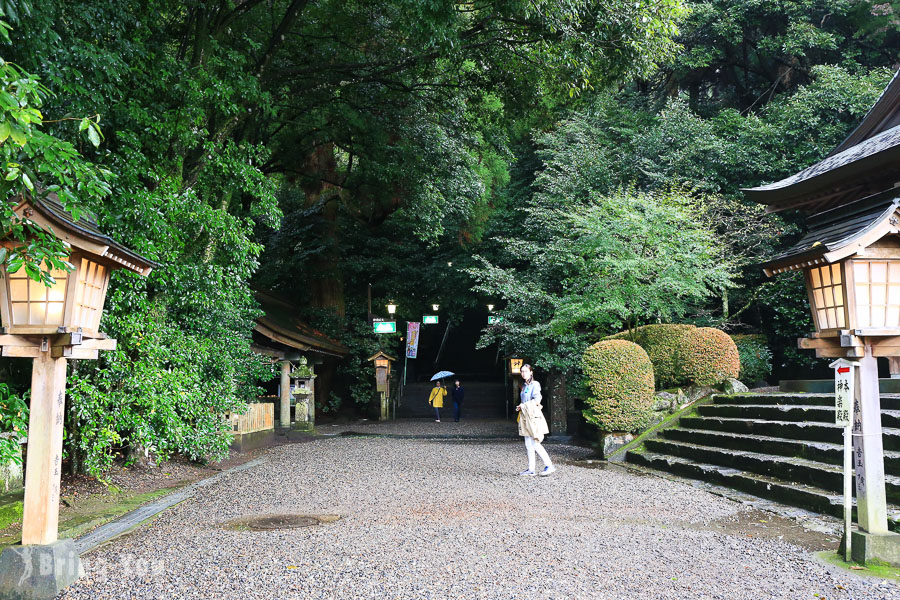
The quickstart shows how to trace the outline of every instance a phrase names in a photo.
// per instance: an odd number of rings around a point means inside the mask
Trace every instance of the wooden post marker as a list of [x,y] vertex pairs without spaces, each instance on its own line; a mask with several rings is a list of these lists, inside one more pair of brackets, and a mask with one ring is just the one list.
[[838,359],[829,365],[835,372],[835,424],[844,427],[843,485],[844,519],[844,555],[847,562],[851,562],[852,528],[852,486],[853,480],[852,419],[851,420],[853,400],[856,394],[856,372],[859,364],[843,359]]
[[859,378],[857,400],[854,404],[853,433],[856,479],[858,521],[860,529],[868,533],[881,534],[888,533],[881,419],[881,411],[878,372],[876,359],[872,354],[871,346],[867,343],[865,355],[859,362]]
[[290,379],[290,361],[285,360],[280,363],[281,368],[280,373],[280,425],[284,428],[290,428],[290,402],[291,398]]
[[48,544],[57,541],[59,491],[60,487],[66,374],[67,359],[63,358],[52,358],[49,351],[44,351],[33,363],[31,404],[29,422],[22,537],[22,544]]

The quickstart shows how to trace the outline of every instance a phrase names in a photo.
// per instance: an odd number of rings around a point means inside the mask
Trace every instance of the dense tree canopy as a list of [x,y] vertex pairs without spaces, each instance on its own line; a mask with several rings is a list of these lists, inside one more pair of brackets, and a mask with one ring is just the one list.
[[[506,318],[504,326],[487,330],[484,341],[539,356],[548,367],[569,368],[596,334],[671,318],[767,332],[777,346],[809,326],[795,280],[762,285],[752,265],[797,234],[791,219],[771,219],[743,201],[738,188],[787,175],[826,154],[865,113],[897,64],[898,3],[799,0],[790,2],[533,0],[440,1],[252,0],[57,0],[44,2],[0,2],[0,152],[4,198],[55,192],[71,211],[90,210],[105,230],[159,265],[146,280],[122,272],[114,276],[102,328],[120,341],[118,350],[72,367],[66,448],[73,468],[100,473],[123,449],[206,458],[222,455],[228,442],[225,412],[240,411],[273,369],[251,350],[250,331],[259,312],[253,288],[281,293],[314,326],[346,343],[353,353],[334,373],[322,373],[323,409],[372,398],[361,358],[400,336],[375,339],[366,329],[366,287],[372,283],[376,304],[392,298],[411,314],[436,301],[449,319],[459,320],[467,307],[491,298]],[[13,218],[8,206],[0,217],[14,238],[33,242],[0,258],[39,279],[65,263],[65,248]]]

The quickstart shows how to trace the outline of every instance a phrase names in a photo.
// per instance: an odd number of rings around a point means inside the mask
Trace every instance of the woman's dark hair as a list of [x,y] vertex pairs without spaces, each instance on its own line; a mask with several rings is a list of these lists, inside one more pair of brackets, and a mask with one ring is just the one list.
[[527,367],[531,372],[532,373],[532,377],[526,381],[531,382],[529,381],[533,381],[534,377],[534,370],[531,364],[525,363],[520,368],[520,373],[522,368],[523,369]]

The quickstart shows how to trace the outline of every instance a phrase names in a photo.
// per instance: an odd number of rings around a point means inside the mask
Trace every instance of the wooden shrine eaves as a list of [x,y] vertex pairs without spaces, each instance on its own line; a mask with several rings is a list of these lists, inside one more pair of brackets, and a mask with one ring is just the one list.
[[886,235],[897,233],[900,222],[900,190],[889,190],[880,194],[854,202],[846,206],[822,212],[808,218],[810,229],[799,242],[784,252],[760,265],[768,277],[791,270],[798,270],[821,264],[830,264],[856,254],[863,254],[866,248]]

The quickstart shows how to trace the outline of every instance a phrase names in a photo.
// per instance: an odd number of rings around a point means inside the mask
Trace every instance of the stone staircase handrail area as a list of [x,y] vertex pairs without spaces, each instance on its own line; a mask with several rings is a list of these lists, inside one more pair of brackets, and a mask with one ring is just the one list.
[[[843,460],[843,428],[834,424],[834,394],[794,393],[749,394],[713,395],[711,403],[700,405],[688,416],[681,417],[675,426],[661,430],[656,438],[646,440],[642,446],[627,452],[626,460],[631,463],[740,490],[764,498],[843,518]],[[882,394],[881,402],[889,528],[900,531],[900,395]]]

